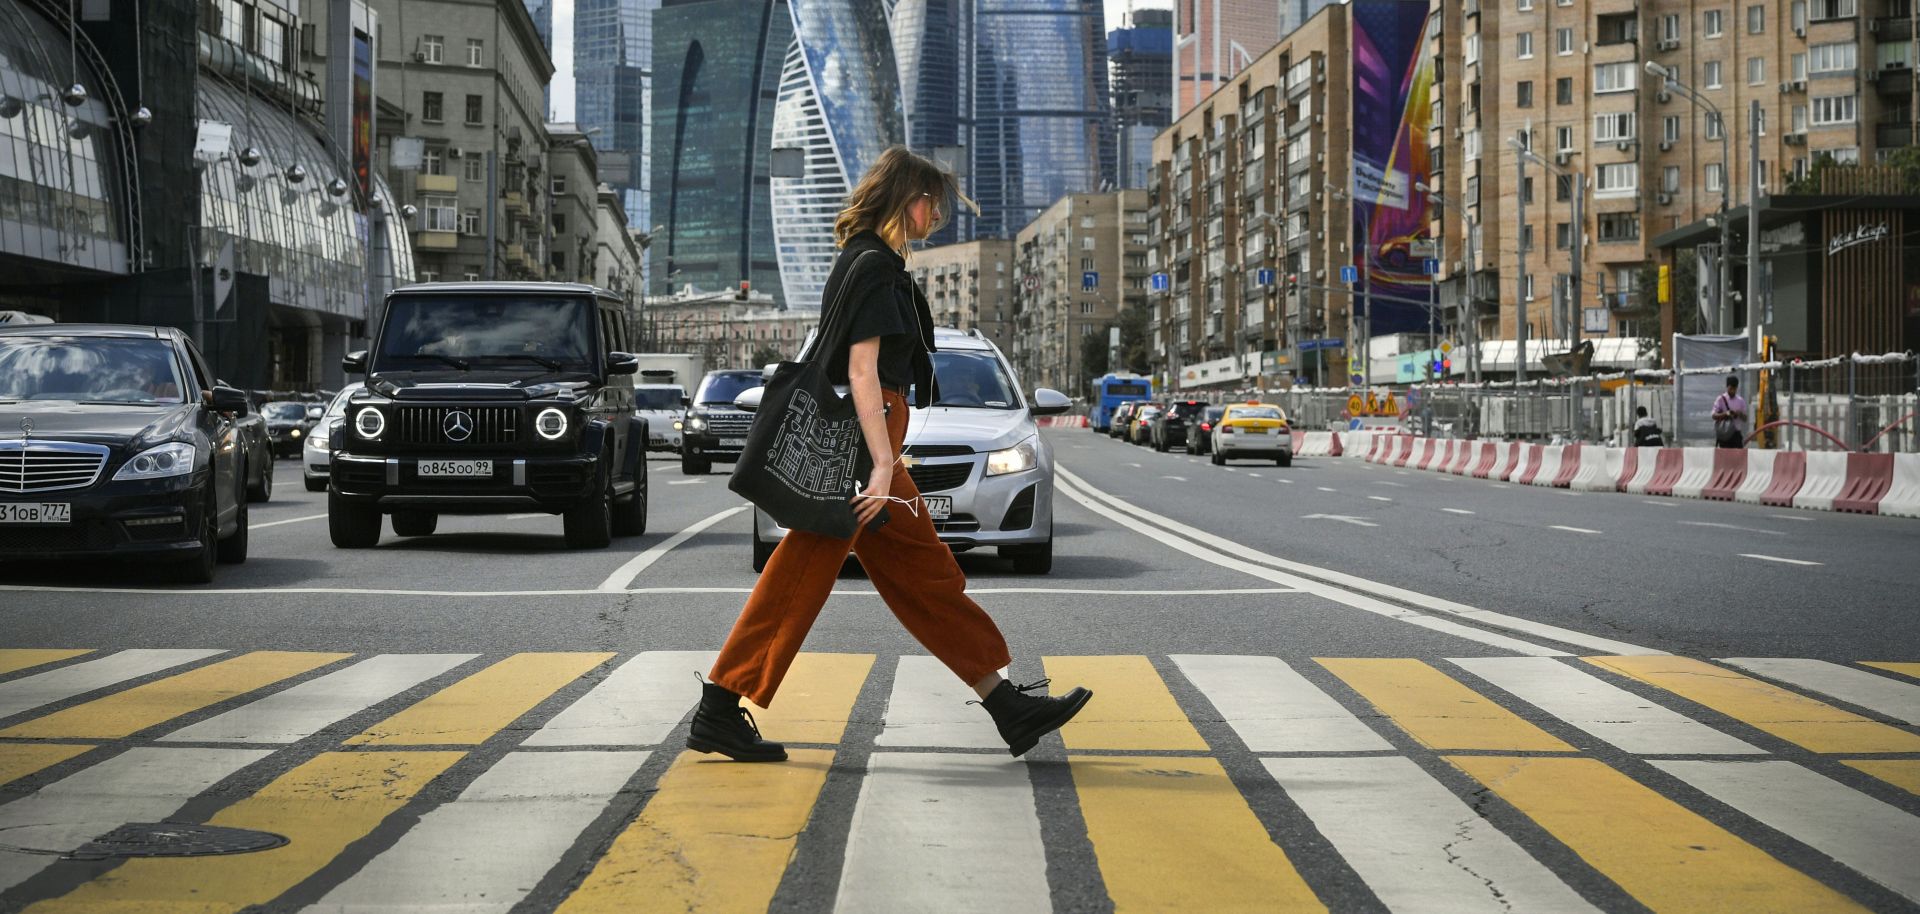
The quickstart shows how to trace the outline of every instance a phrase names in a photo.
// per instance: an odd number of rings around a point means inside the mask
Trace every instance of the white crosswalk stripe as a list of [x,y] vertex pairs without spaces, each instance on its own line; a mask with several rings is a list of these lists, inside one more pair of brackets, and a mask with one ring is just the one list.
[[1377,895],[1395,914],[1473,912],[1590,912],[1596,909],[1412,761],[1401,757],[1263,759],[1266,768]]
[[378,655],[161,737],[164,742],[187,742],[281,744],[299,741],[334,723],[392,697],[479,656],[475,654],[388,654]]
[[1826,695],[1912,725],[1920,725],[1920,684],[1901,682],[1864,670],[1822,660],[1790,658],[1727,658],[1720,661],[1763,676]]
[[1452,659],[1455,664],[1577,728],[1630,753],[1650,755],[1695,755],[1756,754],[1762,750],[1668,709],[1554,658],[1491,657]]
[[871,756],[853,818],[835,906],[835,912],[991,911],[1044,913],[1052,910],[1046,876],[1046,854],[1026,766],[1001,757],[954,754],[876,752]]
[[1392,750],[1392,744],[1278,658],[1262,656],[1171,655],[1176,666],[1202,692],[1252,752],[1360,752]]
[[56,669],[0,684],[0,719],[23,712],[223,653],[217,649],[134,649],[121,651],[102,658]]
[[425,814],[400,841],[306,910],[344,914],[428,910],[441,914],[504,914],[522,900],[647,759],[646,751],[512,752],[481,774],[458,798]]
[[906,655],[899,658],[885,713],[883,729],[875,742],[879,746],[999,749],[1005,746],[990,718],[981,707],[966,704],[976,699],[972,689],[962,682],[936,658],[923,655]]
[[648,651],[626,661],[580,699],[530,736],[523,745],[538,747],[567,746],[653,746],[661,744],[700,699],[701,687],[697,674],[704,674],[713,664],[717,651]]

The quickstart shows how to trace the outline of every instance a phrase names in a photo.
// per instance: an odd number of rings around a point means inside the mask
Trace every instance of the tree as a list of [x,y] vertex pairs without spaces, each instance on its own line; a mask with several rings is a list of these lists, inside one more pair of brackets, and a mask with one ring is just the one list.
[[1150,319],[1148,307],[1144,304],[1130,303],[1122,309],[1120,324],[1120,367],[1135,374],[1146,374],[1151,368],[1151,353],[1149,327]]
[[787,357],[780,349],[770,344],[762,344],[752,353],[752,367],[758,367],[773,363],[784,361]]
[[1089,379],[1106,374],[1109,370],[1109,326],[1102,326],[1092,333],[1084,334],[1081,339],[1080,368],[1079,377],[1073,379],[1080,393],[1086,390]]

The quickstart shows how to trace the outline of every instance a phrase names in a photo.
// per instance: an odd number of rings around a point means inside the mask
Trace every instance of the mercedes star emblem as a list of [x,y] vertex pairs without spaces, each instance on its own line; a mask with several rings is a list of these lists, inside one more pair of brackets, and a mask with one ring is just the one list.
[[19,422],[19,426],[22,432],[23,440],[30,437],[33,431],[34,426],[31,418],[22,418]]
[[455,410],[448,413],[443,421],[443,432],[448,440],[456,442],[466,441],[473,434],[473,418],[469,413],[463,410]]

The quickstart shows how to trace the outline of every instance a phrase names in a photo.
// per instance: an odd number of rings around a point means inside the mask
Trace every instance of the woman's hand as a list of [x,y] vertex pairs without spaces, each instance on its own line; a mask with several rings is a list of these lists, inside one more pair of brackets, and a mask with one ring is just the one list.
[[865,488],[851,499],[856,517],[863,526],[871,521],[886,505],[893,473],[891,466],[875,466]]

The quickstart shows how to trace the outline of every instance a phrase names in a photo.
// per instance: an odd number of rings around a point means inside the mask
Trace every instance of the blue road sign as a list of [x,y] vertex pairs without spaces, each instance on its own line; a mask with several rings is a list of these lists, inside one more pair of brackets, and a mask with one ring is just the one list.
[[1150,286],[1153,291],[1166,291],[1169,286],[1168,274],[1156,272],[1150,275]]
[[1423,273],[1430,276],[1437,275],[1439,271],[1439,262],[1437,258],[1426,258],[1423,262]]
[[1098,287],[1098,273],[1094,271],[1085,271],[1082,275],[1082,287],[1083,291],[1092,290]]
[[1341,282],[1351,284],[1358,282],[1358,270],[1356,266],[1351,265],[1341,266],[1340,274]]
[[1272,285],[1275,278],[1275,271],[1270,268],[1262,268],[1257,271],[1257,284],[1263,286]]

